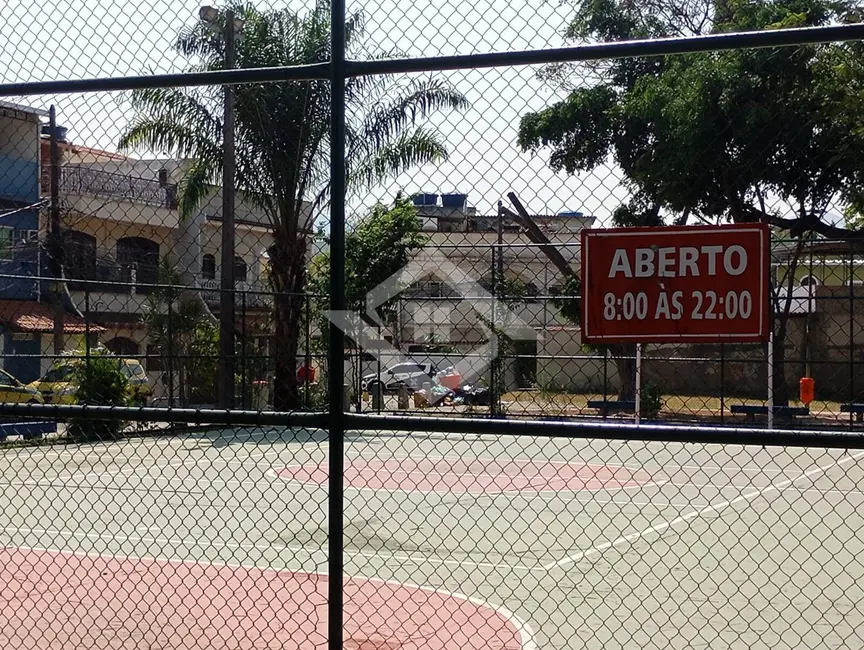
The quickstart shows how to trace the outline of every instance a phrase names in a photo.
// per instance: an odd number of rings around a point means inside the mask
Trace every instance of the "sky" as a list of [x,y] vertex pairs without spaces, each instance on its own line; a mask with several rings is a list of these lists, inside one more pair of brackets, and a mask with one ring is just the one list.
[[[605,221],[626,196],[615,169],[603,167],[579,176],[553,173],[545,163],[545,155],[520,152],[515,141],[521,114],[541,109],[564,96],[536,79],[537,68],[528,66],[440,73],[466,95],[472,106],[466,112],[437,116],[430,123],[445,139],[450,157],[445,163],[413,169],[389,184],[355,198],[350,208],[356,212],[378,200],[389,201],[399,191],[461,192],[482,213],[494,213],[497,201],[513,190],[533,214],[580,210]],[[200,3],[175,0],[146,0],[142,2],[111,0],[49,0],[45,2],[6,0],[0,6],[0,80],[10,82],[103,77],[182,70],[185,61],[173,55],[171,45],[178,31],[196,18]],[[381,0],[349,3],[349,11],[362,9],[367,17],[367,48],[389,51],[398,50],[412,57],[558,47],[565,43],[560,34],[572,13],[572,5],[535,0]],[[72,142],[112,150],[131,115],[123,93],[97,93],[85,95],[15,97],[16,101],[41,108],[56,104],[59,124],[69,128]],[[303,8],[308,3],[264,1],[255,6]]]

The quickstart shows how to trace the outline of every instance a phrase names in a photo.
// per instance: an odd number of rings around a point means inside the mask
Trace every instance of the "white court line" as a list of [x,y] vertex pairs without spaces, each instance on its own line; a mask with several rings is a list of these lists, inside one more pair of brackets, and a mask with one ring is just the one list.
[[730,472],[753,473],[789,473],[800,472],[801,468],[783,469],[759,468],[752,468],[737,466],[711,466],[667,464],[663,464],[663,468],[674,468],[690,470],[707,471],[722,473]]
[[[486,458],[482,457],[450,455],[430,455],[416,452],[412,453],[390,453],[383,455],[374,451],[365,451],[361,450],[352,455],[358,458],[370,458],[381,461],[406,459],[474,463],[499,463],[510,462],[520,464],[539,464],[568,466],[597,467],[597,469],[625,469],[633,472],[638,471],[651,475],[662,472],[662,468],[658,468],[656,472],[652,472],[642,467],[637,467],[624,464],[610,464],[600,459],[588,461],[582,459],[564,460],[554,460],[543,458],[537,459],[503,458]],[[353,452],[353,447],[348,449]],[[325,458],[322,462],[327,462]]]
[[[130,463],[137,460],[139,464],[113,470],[100,470],[66,476],[48,477],[23,481],[6,483],[10,486],[38,486],[44,481],[50,484],[58,482],[79,481],[94,477],[111,477],[144,470],[172,468],[211,462],[228,462],[222,459],[204,456],[193,458],[188,458],[182,461],[172,461],[161,465],[154,463],[145,463],[147,457],[125,459]],[[262,458],[274,453],[280,453],[284,450],[272,450],[261,453]]]
[[576,563],[587,557],[593,556],[611,548],[631,543],[647,535],[659,533],[673,526],[708,513],[717,511],[744,501],[749,501],[773,491],[780,491],[785,487],[805,478],[818,474],[826,472],[831,469],[864,457],[864,451],[858,453],[809,470],[798,476],[756,490],[729,500],[712,504],[704,508],[686,514],[679,517],[621,537],[569,556],[561,560],[543,566],[542,568],[548,570]]
[[[825,495],[832,494],[838,494],[846,496],[864,496],[864,491],[856,490],[823,489],[814,487],[800,488],[792,486],[782,487],[780,491],[790,491],[802,494],[812,493]],[[718,491],[732,489],[740,490],[749,487],[754,487],[750,484],[738,485],[734,483],[721,484],[717,483],[683,482],[672,481],[670,484],[677,487],[689,487],[706,488],[710,487],[714,488]]]
[[677,481],[673,480],[668,483],[669,485],[676,487],[714,488],[718,490],[728,489],[732,488],[740,490],[749,487],[753,487],[752,483],[738,484],[730,482],[724,484],[709,482]]
[[805,488],[799,488],[792,486],[783,489],[784,493],[786,491],[796,492],[802,494],[815,493],[825,495],[830,495],[835,494],[843,496],[859,496],[864,497],[864,491],[856,490],[824,489],[811,487]]
[[[349,490],[357,492],[414,494],[425,495],[435,494],[445,496],[452,495],[461,498],[473,497],[477,499],[488,497],[519,494],[532,491],[531,486],[519,487],[515,486],[503,489],[489,490],[484,489],[478,492],[470,492],[469,488],[477,487],[484,488],[482,484],[472,483],[465,486],[457,486],[463,488],[456,492],[450,485],[442,485],[440,489],[423,490],[415,488],[408,488],[360,487],[348,485],[344,485],[344,490]],[[659,482],[630,486],[602,486],[596,489],[582,488],[577,490],[568,488],[537,490],[533,490],[534,495],[584,492],[594,494],[599,493],[643,488],[649,486],[661,485],[665,482]],[[287,485],[308,488],[327,489],[327,483],[305,482],[280,476],[273,467],[264,474],[273,481],[278,481]],[[280,467],[279,469],[290,469],[290,467]]]
[[[362,580],[384,584],[419,589],[426,592],[440,594],[465,600],[483,608],[490,609],[509,621],[519,633],[521,643],[520,650],[537,650],[536,637],[535,632],[528,622],[502,605],[494,605],[488,601],[457,592],[406,582],[401,582],[374,577],[343,575],[350,580]],[[117,553],[98,553],[62,550],[42,547],[20,545],[13,548],[20,550],[41,552],[76,557],[86,557],[90,558],[149,561],[167,564],[222,566],[231,568],[254,569],[279,573],[314,575],[323,577],[329,575],[325,573],[255,565],[245,565],[241,563],[217,562],[207,562],[199,560],[173,559],[148,556],[135,556]]]
[[[0,528],[0,532],[23,534],[46,535],[55,535],[75,538],[96,539],[119,542],[123,541],[170,545],[175,547],[186,546],[201,548],[271,551],[287,551],[307,553],[310,558],[316,553],[328,553],[326,548],[311,549],[304,546],[281,545],[275,546],[271,544],[223,542],[191,536],[176,538],[129,535],[121,533],[91,533],[58,529],[44,529],[7,526]],[[345,549],[343,553],[347,556],[386,560],[393,560],[418,564],[433,564],[505,569],[532,572],[543,570],[539,567],[532,567],[499,563],[476,562],[468,560],[451,560],[421,556],[414,556],[394,554],[384,554],[365,551],[355,551]]]
[[570,497],[562,497],[539,495],[532,496],[525,494],[520,495],[527,500],[540,499],[551,502],[559,501],[563,503],[579,502],[588,505],[594,504],[599,505],[609,504],[622,505],[647,506],[658,508],[674,508],[703,507],[709,503],[695,504],[691,502],[679,503],[668,501],[644,500],[640,501],[634,500],[612,498],[608,499],[593,497],[589,495]]

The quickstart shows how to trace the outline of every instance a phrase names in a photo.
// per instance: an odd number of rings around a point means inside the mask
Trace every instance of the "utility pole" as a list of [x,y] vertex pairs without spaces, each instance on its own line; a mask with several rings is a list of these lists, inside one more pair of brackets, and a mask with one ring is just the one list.
[[[233,408],[235,400],[234,372],[235,316],[235,133],[234,94],[231,85],[225,84],[224,89],[222,214],[221,251],[220,341],[220,403],[222,408],[228,409]],[[225,9],[224,41],[225,49],[225,69],[233,69],[235,65],[235,17],[233,9]]]
[[53,318],[53,346],[54,354],[59,357],[63,353],[65,345],[64,338],[64,309],[62,297],[62,261],[63,249],[61,239],[60,212],[60,155],[57,134],[56,111],[55,106],[51,104],[49,114],[49,125],[50,175],[49,179],[50,205],[50,219],[48,236],[47,240],[49,256],[49,262],[52,280]]

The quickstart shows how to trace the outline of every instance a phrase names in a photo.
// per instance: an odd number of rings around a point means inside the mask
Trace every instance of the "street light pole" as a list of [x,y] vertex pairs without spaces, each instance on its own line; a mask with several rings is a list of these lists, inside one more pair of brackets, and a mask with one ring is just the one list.
[[[221,251],[220,339],[220,405],[226,409],[233,408],[235,399],[234,374],[235,365],[234,361],[235,325],[234,313],[235,285],[235,142],[234,94],[231,85],[225,84],[224,89],[222,210]],[[235,65],[235,18],[233,10],[226,8],[225,15],[224,42],[225,50],[225,69],[233,69]]]

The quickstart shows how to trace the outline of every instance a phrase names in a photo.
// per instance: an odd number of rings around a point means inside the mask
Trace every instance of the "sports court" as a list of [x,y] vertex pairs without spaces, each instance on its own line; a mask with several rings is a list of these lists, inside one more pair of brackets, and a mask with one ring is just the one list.
[[[859,647],[864,639],[856,623],[864,612],[862,516],[864,505],[864,452],[599,441],[449,434],[363,432],[348,433],[345,478],[346,524],[345,647],[360,650],[411,648],[804,648]],[[327,433],[270,428],[235,430],[77,446],[16,448],[3,451],[0,646],[19,648],[313,648],[326,646]]]

